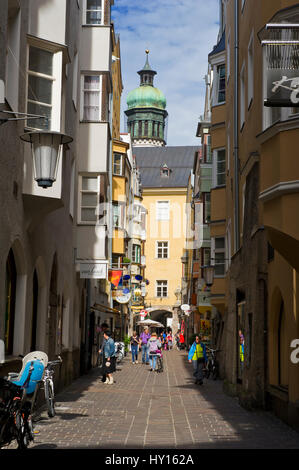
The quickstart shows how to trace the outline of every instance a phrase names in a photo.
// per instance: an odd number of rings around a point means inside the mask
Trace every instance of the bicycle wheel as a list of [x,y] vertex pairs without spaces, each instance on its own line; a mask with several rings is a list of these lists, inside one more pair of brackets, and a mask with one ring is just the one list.
[[218,365],[215,363],[213,368],[212,375],[213,380],[216,380],[218,378],[219,374]]
[[29,440],[28,435],[26,431],[24,416],[21,411],[22,410],[19,410],[15,412],[15,419],[16,433],[16,437],[18,445],[18,449],[22,450],[27,448],[29,444]]
[[45,386],[45,397],[47,405],[48,412],[48,416],[52,418],[53,417],[55,416],[55,410],[54,391],[52,385],[49,381],[46,381]]
[[123,359],[123,354],[120,350],[117,354],[116,359],[116,363],[120,363]]

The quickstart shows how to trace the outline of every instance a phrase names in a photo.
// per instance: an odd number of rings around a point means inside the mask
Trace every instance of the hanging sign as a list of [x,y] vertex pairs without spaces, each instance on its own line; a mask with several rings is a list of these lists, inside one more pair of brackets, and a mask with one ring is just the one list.
[[123,293],[115,298],[115,299],[118,303],[125,304],[129,302],[131,298],[131,292],[130,292],[126,294]]
[[107,279],[107,264],[105,263],[97,263],[91,262],[93,263],[80,263],[80,278],[83,279]]
[[267,98],[265,102],[265,106],[274,107],[299,107],[299,70],[268,69],[267,72]]
[[109,271],[109,280],[116,288],[119,284],[122,276],[122,271],[118,270],[113,270]]

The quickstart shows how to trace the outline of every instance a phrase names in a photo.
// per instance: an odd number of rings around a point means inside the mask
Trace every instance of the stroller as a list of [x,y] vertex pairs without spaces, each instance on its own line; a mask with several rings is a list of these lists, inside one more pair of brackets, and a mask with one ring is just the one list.
[[160,373],[161,372],[163,372],[163,354],[161,349],[157,350],[155,355],[157,356],[157,366],[156,371]]

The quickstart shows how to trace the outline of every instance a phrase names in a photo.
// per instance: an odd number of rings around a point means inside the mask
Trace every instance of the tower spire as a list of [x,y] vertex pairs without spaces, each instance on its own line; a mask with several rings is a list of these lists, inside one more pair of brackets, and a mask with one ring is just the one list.
[[154,75],[158,73],[152,69],[149,63],[149,58],[148,58],[150,50],[148,49],[145,50],[146,56],[146,61],[144,66],[138,73],[140,76],[140,85],[142,86],[146,85],[149,86],[153,86]]

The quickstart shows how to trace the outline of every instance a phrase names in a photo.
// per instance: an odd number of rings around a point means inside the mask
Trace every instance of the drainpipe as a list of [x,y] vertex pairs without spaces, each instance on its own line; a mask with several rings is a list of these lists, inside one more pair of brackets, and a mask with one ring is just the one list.
[[239,83],[239,0],[235,0],[234,31],[235,29],[234,42],[234,173],[235,189],[234,212],[235,252],[239,251],[240,245],[239,215],[239,133],[239,101],[238,97]]
[[[112,201],[113,193],[112,189],[113,181],[113,137],[112,119],[113,105],[113,94],[111,91],[110,98],[110,113],[109,120],[111,137],[110,144],[110,149],[108,160],[108,176],[109,180],[108,201],[109,212],[108,229],[108,267],[113,269],[112,262],[112,248],[113,226],[113,208]],[[111,288],[110,290],[110,307],[113,308],[113,301],[111,293]]]

